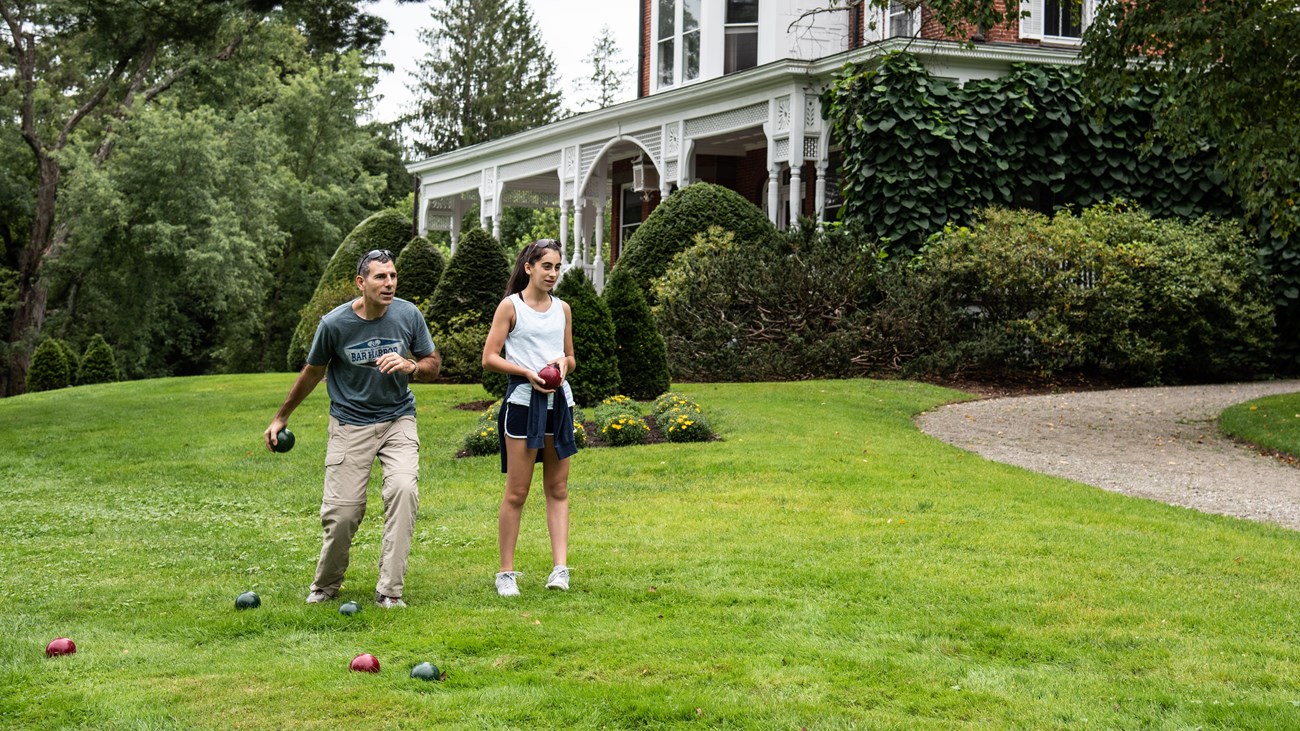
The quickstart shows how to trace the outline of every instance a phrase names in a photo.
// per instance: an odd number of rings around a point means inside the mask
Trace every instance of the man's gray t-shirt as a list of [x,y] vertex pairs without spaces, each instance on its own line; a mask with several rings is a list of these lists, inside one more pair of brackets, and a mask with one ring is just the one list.
[[321,318],[306,360],[312,366],[328,366],[327,389],[331,401],[330,414],[341,422],[352,425],[366,425],[390,421],[406,415],[415,415],[415,397],[408,387],[409,377],[404,373],[382,374],[376,366],[376,359],[389,352],[418,359],[432,354],[435,349],[426,322],[414,304],[395,297],[384,315],[374,320],[364,320],[353,311],[351,302],[339,306]]

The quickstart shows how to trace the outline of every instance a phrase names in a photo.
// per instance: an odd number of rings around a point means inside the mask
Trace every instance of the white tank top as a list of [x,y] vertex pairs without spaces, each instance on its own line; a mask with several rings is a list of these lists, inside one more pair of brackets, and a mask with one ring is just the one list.
[[[515,309],[515,324],[505,340],[504,357],[511,363],[536,371],[564,355],[564,336],[566,325],[563,303],[559,298],[551,296],[549,308],[543,312],[535,310],[524,302],[519,292],[508,297]],[[528,382],[515,388],[507,402],[526,406],[530,404],[533,389]],[[566,379],[561,388],[569,406],[574,403],[570,387]],[[554,394],[548,394],[547,408],[553,408]]]

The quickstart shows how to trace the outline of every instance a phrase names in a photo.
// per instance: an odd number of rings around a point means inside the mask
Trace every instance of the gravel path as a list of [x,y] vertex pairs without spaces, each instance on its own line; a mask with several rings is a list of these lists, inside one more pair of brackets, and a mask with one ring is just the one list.
[[917,417],[919,428],[938,439],[993,460],[1119,492],[1209,512],[1268,522],[1300,531],[1300,469],[1236,443],[1218,434],[1217,415],[1226,407],[1262,396],[1300,391],[1300,380],[1225,385],[1145,388],[997,398],[947,405]]

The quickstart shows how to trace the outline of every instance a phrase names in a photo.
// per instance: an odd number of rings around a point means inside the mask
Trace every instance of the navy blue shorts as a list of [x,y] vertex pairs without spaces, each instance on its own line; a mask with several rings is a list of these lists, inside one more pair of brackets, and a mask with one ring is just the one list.
[[[503,408],[505,409],[505,436],[518,439],[526,438],[530,407],[510,403],[506,403]],[[548,409],[545,435],[553,436],[555,432],[555,409]]]

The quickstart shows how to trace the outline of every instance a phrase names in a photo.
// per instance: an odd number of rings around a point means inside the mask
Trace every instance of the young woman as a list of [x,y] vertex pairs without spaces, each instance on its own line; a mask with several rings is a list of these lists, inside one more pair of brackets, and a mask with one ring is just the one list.
[[[568,590],[567,550],[569,523],[567,488],[569,457],[577,451],[573,435],[572,394],[566,377],[575,368],[570,306],[550,294],[561,272],[562,256],[559,242],[547,238],[530,243],[519,253],[505,295],[495,312],[482,357],[483,368],[508,375],[507,391],[497,419],[503,471],[506,475],[505,492],[498,516],[500,567],[494,582],[500,596],[518,596],[517,573],[513,565],[523,507],[529,492],[535,463],[542,462],[547,521],[554,567],[547,579],[546,588]],[[560,386],[550,389],[538,371],[551,364],[559,370]]]

